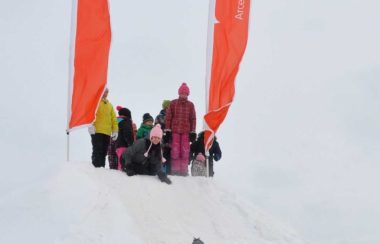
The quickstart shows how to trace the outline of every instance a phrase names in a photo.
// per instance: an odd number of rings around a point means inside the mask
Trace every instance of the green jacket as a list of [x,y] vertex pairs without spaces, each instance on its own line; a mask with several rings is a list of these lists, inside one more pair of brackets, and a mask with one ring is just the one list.
[[102,98],[99,104],[98,109],[96,113],[96,118],[93,124],[94,124],[96,131],[96,133],[102,133],[100,134],[111,135],[113,131],[114,132],[118,132],[118,126],[116,117],[114,109],[111,103],[106,99]]
[[136,135],[136,139],[138,139],[146,137],[148,134],[149,136],[150,131],[153,127],[153,125],[147,125],[142,123],[140,127],[137,131]]

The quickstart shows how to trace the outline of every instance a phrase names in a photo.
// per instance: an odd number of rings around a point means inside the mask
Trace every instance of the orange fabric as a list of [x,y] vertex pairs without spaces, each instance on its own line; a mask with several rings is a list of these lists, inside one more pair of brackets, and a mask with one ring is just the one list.
[[235,86],[234,81],[238,71],[241,60],[245,51],[248,37],[248,26],[249,20],[250,0],[216,0],[215,12],[215,16],[218,22],[214,26],[213,52],[211,70],[211,77],[208,94],[209,93],[208,110],[204,118],[207,126],[205,136],[205,143],[207,151],[212,146],[212,137],[226,117],[229,107],[233,100],[235,92]]
[[89,124],[94,121],[97,107],[106,85],[109,53],[111,38],[110,16],[109,15],[108,0],[78,0],[77,9],[77,22],[75,42],[74,69],[73,90],[71,104],[71,115],[69,125],[69,129],[82,125]]

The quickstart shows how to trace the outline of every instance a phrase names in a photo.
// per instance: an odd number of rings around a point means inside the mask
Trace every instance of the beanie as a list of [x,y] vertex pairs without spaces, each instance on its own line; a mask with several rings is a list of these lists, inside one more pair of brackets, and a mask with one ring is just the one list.
[[[163,134],[160,124],[157,124],[151,129],[150,134],[150,139],[151,141],[152,137],[157,137],[161,139]],[[151,148],[153,143],[151,142],[149,147],[147,151],[144,154],[145,157],[148,157],[148,154]],[[163,156],[162,147],[161,150],[161,162],[164,163],[166,162],[166,160]]]
[[181,94],[185,94],[190,95],[190,91],[189,88],[185,82],[184,81],[180,87],[179,86],[178,92],[179,96]]
[[145,113],[143,116],[143,123],[147,122],[148,121],[152,121],[153,123],[154,120],[152,116],[148,113]]
[[162,109],[165,109],[163,110],[167,109],[168,105],[169,106],[171,102],[170,100],[163,100],[162,107]]
[[196,160],[199,161],[204,162],[205,160],[205,158],[203,154],[202,153],[198,153],[197,157],[196,155]]
[[118,111],[124,107],[118,105],[117,107],[116,105],[116,110]]
[[129,109],[127,108],[122,108],[118,110],[119,117],[120,116],[124,116],[128,118],[131,118],[131,113]]
[[163,134],[160,124],[155,125],[151,130],[150,133],[150,140],[153,137],[157,137],[161,139]]

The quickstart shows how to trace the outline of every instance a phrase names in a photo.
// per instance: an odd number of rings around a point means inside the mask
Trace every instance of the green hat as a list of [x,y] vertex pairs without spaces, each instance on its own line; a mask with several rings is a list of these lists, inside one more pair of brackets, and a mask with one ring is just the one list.
[[170,105],[171,101],[169,100],[163,100],[162,107],[164,109],[168,109],[166,108]]

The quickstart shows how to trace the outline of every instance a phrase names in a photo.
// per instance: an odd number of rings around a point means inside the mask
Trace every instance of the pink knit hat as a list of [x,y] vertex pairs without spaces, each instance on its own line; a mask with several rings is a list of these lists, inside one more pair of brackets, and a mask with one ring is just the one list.
[[[161,139],[163,134],[160,124],[158,124],[151,129],[150,134],[150,139],[152,139],[152,137],[159,137]],[[149,147],[147,151],[144,154],[145,157],[148,157],[148,154],[152,146],[152,142],[151,142]],[[161,160],[164,164],[166,161],[167,160],[163,157],[163,153],[161,148]]]
[[160,124],[158,124],[152,128],[150,132],[150,139],[152,139],[152,137],[159,137],[161,139],[163,134]]
[[205,158],[203,154],[202,153],[198,153],[197,157],[196,155],[196,160],[199,161],[204,162],[205,160]]
[[189,95],[190,93],[190,92],[189,88],[185,82],[184,81],[180,87],[179,86],[178,92],[179,96],[181,94],[185,94]]

